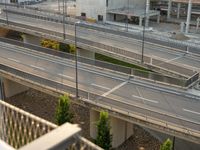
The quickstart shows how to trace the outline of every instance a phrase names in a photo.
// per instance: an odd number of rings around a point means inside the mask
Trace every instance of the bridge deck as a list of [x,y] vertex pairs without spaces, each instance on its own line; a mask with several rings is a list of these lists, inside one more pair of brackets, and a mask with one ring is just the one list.
[[[79,94],[85,101],[89,101],[97,106],[102,105],[106,108],[108,108],[115,112],[125,112],[124,116],[131,114],[136,117],[145,118],[146,122],[152,123],[160,126],[164,126],[167,130],[172,128],[176,131],[183,132],[188,136],[188,133],[185,133],[185,130],[190,130],[189,134],[192,133],[189,138],[198,136],[200,129],[200,115],[199,117],[200,98],[196,96],[179,91],[151,84],[133,79],[108,72],[104,70],[100,70],[80,63],[78,63],[78,80]],[[74,62],[68,60],[49,56],[49,55],[40,53],[40,54],[29,51],[28,50],[7,45],[5,46],[1,46],[0,53],[1,55],[0,64],[5,64],[0,66],[1,74],[4,78],[9,78],[8,73],[6,76],[6,72],[14,75],[9,79],[22,78],[17,81],[21,83],[29,81],[33,82],[31,86],[42,86],[41,90],[52,88],[58,91],[64,91],[75,95],[75,75]],[[145,124],[140,122],[140,124]]]

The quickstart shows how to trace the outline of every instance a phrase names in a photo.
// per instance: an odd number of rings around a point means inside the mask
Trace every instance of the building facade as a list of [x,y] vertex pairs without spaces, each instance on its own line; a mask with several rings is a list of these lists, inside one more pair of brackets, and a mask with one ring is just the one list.
[[150,0],[83,0],[77,0],[76,3],[76,16],[80,16],[93,19],[97,21],[103,21],[101,22],[112,21],[123,22],[127,20],[128,22],[135,19],[135,17],[138,21],[138,25],[140,25],[141,26],[146,14],[147,22],[147,27],[149,18],[153,16],[158,16],[159,18],[159,12],[154,10],[150,10]]

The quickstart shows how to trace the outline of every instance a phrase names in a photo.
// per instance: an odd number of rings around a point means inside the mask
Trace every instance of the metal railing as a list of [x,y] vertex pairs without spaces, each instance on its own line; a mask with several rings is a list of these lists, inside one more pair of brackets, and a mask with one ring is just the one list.
[[[173,85],[177,85],[183,87],[187,87],[191,85],[193,83],[198,80],[198,73],[195,73],[195,77],[194,75],[188,78],[178,78],[165,75],[148,71],[145,71],[128,67],[123,66],[105,62],[96,60],[90,59],[84,57],[80,57],[79,55],[78,60],[79,62],[84,63],[89,65],[107,69],[119,72],[124,73],[128,75],[138,76],[139,77],[149,79],[153,81],[156,81],[166,83]],[[0,37],[0,41],[19,46],[23,47],[28,48],[35,51],[41,52],[52,55],[72,60],[75,58],[73,54],[66,53],[39,46],[34,45],[18,41]],[[160,60],[160,65],[165,65],[165,67],[171,67],[171,65],[167,65],[161,61]],[[156,63],[154,59],[152,64]],[[183,71],[189,71],[185,69],[186,70],[183,69]]]
[[[83,47],[84,48],[86,47],[94,50],[96,46],[99,49],[97,50],[103,51],[107,53],[111,53],[114,54],[119,57],[125,57],[130,60],[140,62],[142,56],[141,55],[134,52],[131,52],[123,49],[110,46],[100,43],[85,39],[78,37],[77,38],[77,43],[79,47]],[[152,66],[156,67],[160,69],[163,69],[169,72],[173,72],[175,74],[190,76],[194,75],[194,71],[190,69],[189,69],[179,65],[181,64],[173,63],[173,64],[169,62],[163,60],[159,58],[148,56],[144,56],[144,63],[149,65]],[[17,26],[28,29],[36,31],[38,31],[41,33],[45,33],[49,35],[57,36],[58,37],[62,37],[63,35],[63,34],[58,32],[45,29],[37,27],[14,22],[10,21],[9,20],[9,24],[12,25]],[[74,42],[74,36],[70,35],[66,35],[66,38],[70,44]],[[0,22],[5,23],[6,23],[6,21],[2,19],[0,19]],[[88,46],[89,44],[89,48]]]
[[[5,102],[0,99],[0,128],[1,126],[0,135],[0,140],[4,141],[11,146],[16,149],[24,150],[35,149],[43,149],[41,148],[48,149],[56,150],[62,147],[62,149],[70,148],[74,149],[93,150],[102,150],[102,149],[79,135],[81,129],[75,125],[67,123],[59,127],[56,125],[38,117],[22,110]],[[58,132],[62,130],[64,132]]]
[[53,124],[35,116],[15,107],[5,102],[1,101],[0,102],[0,115],[1,113],[0,120],[1,127],[0,134],[0,139],[4,141],[13,147],[17,149],[24,145],[31,142],[41,136],[49,132],[54,129],[57,126]]
[[[160,45],[165,46],[183,51],[183,52],[187,50],[187,47],[191,47],[190,52],[200,54],[199,50],[200,44],[196,43],[189,42],[176,40],[174,39],[170,39],[170,37],[166,37],[161,34],[154,32],[154,34],[148,33],[145,34],[145,41],[148,42],[156,43]],[[7,11],[11,13],[20,14],[24,16],[36,18],[40,19],[45,20],[56,22],[61,22],[62,24],[62,14],[60,14],[53,12],[49,12],[42,10],[35,10],[35,12],[34,13],[38,13],[36,14],[34,14],[32,9],[27,7],[26,12],[25,14],[24,12],[24,8],[22,7],[11,6],[12,9],[3,10],[6,11]],[[142,37],[141,33],[119,31],[121,27],[109,27],[109,25],[103,24],[105,25],[99,24],[92,24],[85,22],[84,22],[79,26],[94,30],[108,33],[112,34],[141,40],[143,38]],[[67,17],[65,24],[72,24],[78,20],[71,17]],[[13,10],[14,8],[15,10],[15,11]],[[18,9],[21,8],[23,9]]]
[[[155,124],[159,126],[164,130],[165,129],[171,129],[175,132],[184,133],[184,135],[188,135],[194,137],[194,139],[198,138],[199,140],[200,135],[199,131],[200,123],[185,119],[186,118],[178,117],[175,115],[161,111],[159,111],[153,110],[147,107],[143,107],[133,103],[130,103],[123,101],[111,98],[109,98],[80,89],[79,90],[79,95],[82,100],[91,104],[94,104],[95,106],[99,106],[122,114],[126,116],[130,116],[138,119],[143,121]],[[66,92],[66,91],[72,95],[75,95],[75,88],[61,83],[44,78],[38,76],[33,74],[26,73],[21,71],[4,65],[0,65],[0,70],[2,70],[10,73],[14,75],[14,78],[18,77],[23,78],[27,80],[33,84],[39,84],[40,86],[44,88],[48,88],[49,87],[62,94]]]

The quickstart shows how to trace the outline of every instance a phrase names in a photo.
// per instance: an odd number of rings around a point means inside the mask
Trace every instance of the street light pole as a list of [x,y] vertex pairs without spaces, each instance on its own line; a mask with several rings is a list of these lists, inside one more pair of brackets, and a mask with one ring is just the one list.
[[141,63],[144,63],[144,47],[145,37],[145,33],[146,19],[146,2],[148,1],[145,0],[145,7],[144,11],[145,9],[144,14],[144,22],[143,29],[142,42],[142,52]]
[[7,5],[7,0],[5,0],[5,4],[6,16],[6,22],[8,25],[8,18]]
[[56,0],[58,1],[58,11],[60,14],[60,0]]
[[77,47],[77,24],[81,23],[78,21],[79,22],[75,22],[75,66],[76,80],[76,98],[78,98],[79,97],[78,92],[78,58],[77,54],[78,56]]
[[172,150],[175,150],[175,135],[173,138],[173,145]]
[[65,0],[63,0],[63,38],[65,41],[66,36],[65,38]]

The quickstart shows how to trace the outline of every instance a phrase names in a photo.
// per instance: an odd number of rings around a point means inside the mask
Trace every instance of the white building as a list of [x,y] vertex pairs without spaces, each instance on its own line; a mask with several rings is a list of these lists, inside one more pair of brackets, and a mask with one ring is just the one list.
[[146,13],[147,19],[146,23],[148,24],[149,17],[154,16],[158,16],[158,20],[160,15],[158,11],[152,10],[150,10],[150,0],[76,0],[76,15],[97,20],[98,21],[104,21],[102,22],[109,21],[124,21],[128,18],[130,20],[134,18],[137,18],[139,22],[137,23],[141,26],[145,15]]
[[172,8],[173,5],[171,4],[175,3],[177,7],[176,11],[177,15],[177,19],[179,19],[181,14],[181,10],[180,12],[182,5],[186,6],[185,5],[187,6],[183,8],[187,8],[185,10],[187,16],[185,24],[186,24],[185,31],[187,34],[189,31],[190,26],[191,22],[191,18],[193,14],[193,17],[195,14],[195,18],[197,21],[197,29],[199,28],[200,18],[199,20],[200,12],[200,0],[168,0],[167,17],[169,19],[171,18]]

